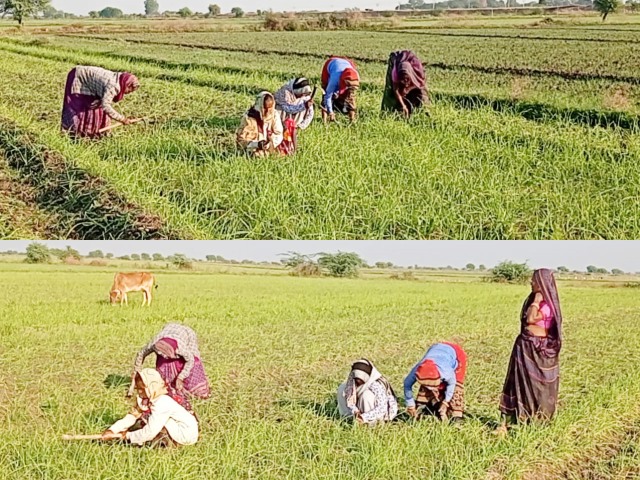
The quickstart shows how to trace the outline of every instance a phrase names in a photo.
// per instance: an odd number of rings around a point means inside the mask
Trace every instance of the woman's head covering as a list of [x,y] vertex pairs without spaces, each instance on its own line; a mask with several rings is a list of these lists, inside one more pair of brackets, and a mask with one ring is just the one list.
[[415,89],[424,89],[426,84],[426,77],[422,63],[414,53],[408,50],[393,52],[390,57],[392,65],[392,80],[396,87],[401,89],[401,95],[405,96]]
[[432,360],[427,359],[421,363],[416,371],[417,382],[421,385],[428,387],[439,387],[442,382],[440,373],[436,365]]
[[124,72],[119,75],[119,81],[120,91],[116,97],[114,98],[114,102],[118,102],[121,101],[125,94],[125,91],[129,88],[135,89],[139,88],[140,84],[138,78],[134,75],[128,72]]
[[[366,359],[362,358],[353,363],[348,377],[346,382],[345,391],[346,402],[348,407],[355,407],[359,396],[369,389],[372,383],[377,381],[381,383],[385,388],[387,395],[395,396],[392,388],[388,381],[381,374],[371,362]],[[364,384],[360,386],[356,386],[355,379],[363,380]]]
[[152,402],[159,397],[168,393],[167,387],[165,382],[157,370],[149,368],[142,369],[138,374],[145,388],[145,392],[150,402]]
[[[554,356],[558,354],[561,348],[562,340],[562,322],[563,320],[557,288],[554,276],[552,270],[544,268],[533,271],[533,278],[540,289],[545,302],[549,305],[555,321],[554,326],[550,329],[546,344],[543,349],[546,354],[550,356]],[[533,291],[525,301],[521,313],[521,319],[526,327],[526,318],[528,310],[535,297],[535,293]]]
[[292,90],[295,95],[300,96],[311,95],[312,91],[309,80],[304,77],[300,77],[293,80],[292,86]]
[[[275,114],[275,101],[274,97],[269,91],[264,91],[259,93],[256,99],[254,106],[250,108],[246,115],[256,120],[260,129],[262,129],[265,122],[270,120]],[[268,97],[273,100],[273,107],[267,112],[266,116],[263,116],[263,112],[265,103]]]
[[158,353],[169,359],[173,359],[177,358],[177,352],[178,344],[176,340],[172,338],[167,337],[163,337],[154,344],[154,350]]
[[343,85],[343,89],[350,88],[358,88],[360,85],[360,78],[358,72],[353,68],[346,68],[343,72],[340,79]]

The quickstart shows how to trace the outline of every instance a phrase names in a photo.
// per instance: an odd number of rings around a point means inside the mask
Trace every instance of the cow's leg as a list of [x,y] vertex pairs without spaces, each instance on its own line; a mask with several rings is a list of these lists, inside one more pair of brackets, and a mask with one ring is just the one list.
[[143,297],[142,304],[143,308],[146,304],[147,302],[147,293],[146,289],[142,289]]
[[145,290],[147,297],[147,306],[150,306],[152,298],[152,292],[151,288],[149,288]]
[[125,305],[129,306],[128,305],[128,297],[126,292],[123,292],[123,298]]

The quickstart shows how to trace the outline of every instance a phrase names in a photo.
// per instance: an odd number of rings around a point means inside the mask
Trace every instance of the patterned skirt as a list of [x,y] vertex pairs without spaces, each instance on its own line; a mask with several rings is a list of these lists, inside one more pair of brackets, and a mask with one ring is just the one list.
[[526,421],[533,418],[550,419],[555,413],[557,401],[559,384],[559,361],[558,356],[548,356],[544,354],[544,343],[548,341],[546,338],[536,337],[521,334],[517,338],[513,348],[500,402],[500,410],[505,415],[514,417],[520,421]]
[[88,95],[76,94],[71,94],[71,88],[76,76],[76,69],[72,69],[68,74],[63,105],[61,123],[61,129],[68,132],[73,137],[99,138],[105,135],[99,131],[109,126],[111,122],[110,118],[104,111],[102,107],[100,98]]
[[[210,397],[210,386],[202,364],[199,358],[196,358],[194,365],[189,376],[184,381],[184,387],[187,392],[194,396],[203,399]],[[184,359],[180,357],[175,359],[166,359],[158,354],[156,362],[156,369],[171,389],[176,389],[176,381],[178,376],[183,369],[186,363]]]

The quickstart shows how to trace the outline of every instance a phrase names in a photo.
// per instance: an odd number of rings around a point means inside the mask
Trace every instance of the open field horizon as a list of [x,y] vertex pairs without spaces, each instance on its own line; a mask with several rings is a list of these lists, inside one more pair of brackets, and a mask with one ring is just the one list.
[[[640,381],[637,375],[640,336],[636,288],[608,288],[589,282],[558,282],[565,322],[565,340],[560,359],[561,377],[558,415],[550,424],[518,427],[504,440],[490,434],[498,419],[497,404],[512,344],[519,330],[518,314],[528,286],[486,283],[480,280],[400,282],[384,278],[363,280],[297,278],[286,276],[227,275],[183,272],[158,273],[161,286],[150,309],[137,306],[138,297],[132,293],[129,307],[111,307],[105,299],[113,274],[84,267],[0,264],[0,332],[3,338],[0,354],[4,371],[0,381],[0,413],[5,441],[0,444],[0,467],[8,479],[63,479],[151,477],[161,479],[212,478],[301,479],[339,478],[526,479],[631,479],[640,475]],[[201,422],[201,440],[194,446],[167,451],[108,444],[62,442],[62,433],[98,433],[129,409],[124,395],[135,352],[168,321],[185,322],[198,332],[204,364],[212,386],[212,399],[194,403]],[[359,428],[335,418],[335,390],[347,375],[350,362],[364,354],[388,377],[398,393],[404,376],[431,343],[443,340],[459,341],[469,354],[466,420],[460,428],[427,421],[415,423],[402,420],[376,428]]]
[[[186,21],[175,32],[147,31],[148,22],[109,22],[100,27],[65,26],[45,31],[28,25],[20,34],[9,28],[0,38],[0,63],[9,81],[0,86],[0,234],[3,238],[362,239],[631,239],[640,236],[640,182],[639,75],[640,15],[613,16],[610,24],[598,24],[595,17],[558,15],[550,21],[534,16],[526,18],[436,19],[369,31],[294,32],[190,31]],[[232,133],[257,92],[276,89],[295,75],[305,75],[317,83],[324,58],[334,54],[355,58],[363,80],[358,124],[322,126],[319,121],[299,134],[299,151],[294,157],[253,160],[237,154]],[[121,129],[99,143],[73,142],[59,135],[60,104],[66,73],[76,64],[92,64],[119,71],[130,70],[141,78],[142,88],[118,106],[125,114],[150,116],[152,124]],[[433,106],[406,122],[378,115],[388,53],[401,48],[412,48],[425,63]]]

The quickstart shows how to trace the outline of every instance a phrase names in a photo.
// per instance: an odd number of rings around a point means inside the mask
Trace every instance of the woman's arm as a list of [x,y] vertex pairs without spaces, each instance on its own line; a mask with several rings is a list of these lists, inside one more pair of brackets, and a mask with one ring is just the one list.
[[530,324],[535,324],[543,319],[543,315],[540,311],[540,304],[543,300],[542,294],[537,293],[534,298],[533,303],[529,307],[527,313],[527,324],[532,325]]
[[375,405],[374,409],[369,411],[365,413],[361,413],[361,417],[364,422],[369,423],[378,419],[384,417],[388,410],[387,406],[388,402],[386,392],[384,388],[378,382],[374,382],[369,389],[374,393],[375,398],[374,401]]
[[115,110],[112,105],[114,97],[118,95],[118,89],[113,86],[106,89],[103,96],[101,100],[101,105],[106,114],[111,118],[116,121],[122,122],[127,118],[123,115],[122,115]]
[[141,445],[155,438],[166,424],[171,416],[171,412],[168,404],[163,401],[163,397],[160,397],[152,408],[151,410],[151,414],[148,418],[147,423],[142,429],[127,433],[125,438],[134,444]]
[[117,434],[126,431],[130,428],[136,423],[137,419],[133,414],[129,413],[124,417],[116,422],[107,429],[115,434]]
[[404,99],[401,94],[399,89],[398,89],[394,86],[393,88],[396,98],[400,104],[403,110],[403,112],[407,112],[408,110],[404,101]]

